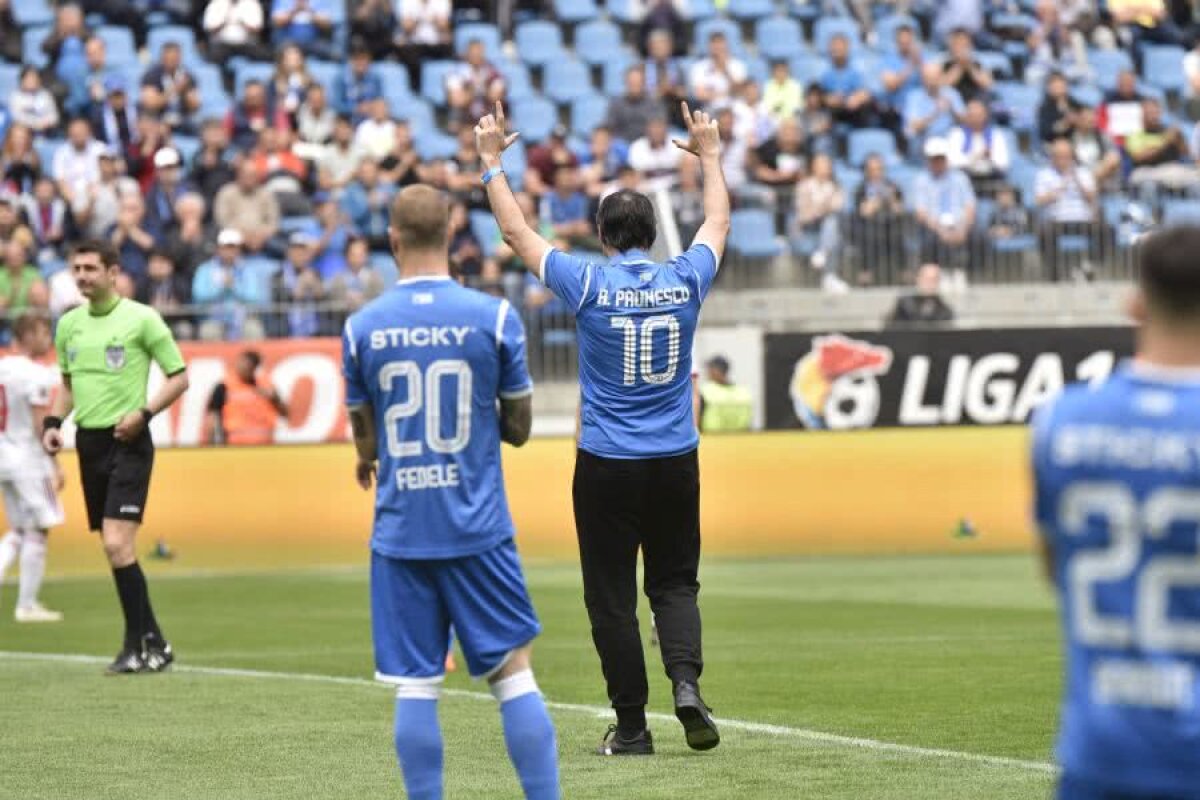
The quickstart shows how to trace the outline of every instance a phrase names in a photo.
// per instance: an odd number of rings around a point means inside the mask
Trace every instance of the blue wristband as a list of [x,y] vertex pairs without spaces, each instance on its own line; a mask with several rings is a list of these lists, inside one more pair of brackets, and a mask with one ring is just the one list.
[[504,174],[503,168],[498,166],[490,169],[485,172],[482,177],[482,184],[486,186],[493,179],[499,175]]

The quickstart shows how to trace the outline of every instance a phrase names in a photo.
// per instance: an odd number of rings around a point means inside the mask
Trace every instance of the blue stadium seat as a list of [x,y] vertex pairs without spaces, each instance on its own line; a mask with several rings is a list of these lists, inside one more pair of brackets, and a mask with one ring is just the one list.
[[7,106],[9,97],[18,88],[20,72],[23,66],[14,64],[0,63],[0,104]]
[[769,60],[792,59],[805,53],[802,30],[799,23],[789,17],[769,17],[757,21],[755,28],[755,39],[760,54]]
[[534,96],[536,92],[533,87],[529,69],[526,65],[519,61],[501,60],[494,63],[504,77],[506,85],[506,97],[509,102],[513,102]]
[[610,97],[618,97],[624,94],[624,85],[625,75],[629,68],[637,63],[634,57],[626,52],[604,63],[602,70],[602,93]]
[[779,240],[776,234],[774,216],[771,212],[761,209],[740,209],[732,213],[728,245],[730,250],[739,255],[751,258],[773,258],[784,252],[784,246]]
[[746,56],[743,60],[746,67],[749,80],[757,84],[761,87],[769,78],[770,74],[770,64],[765,58],[756,55],[754,56]]
[[731,52],[740,57],[744,54],[745,48],[742,40],[740,26],[735,22],[726,18],[710,18],[698,23],[694,28],[693,47],[695,57],[703,57],[709,53],[709,40],[713,34],[719,32],[724,34],[728,40]]
[[1004,53],[995,51],[977,51],[975,55],[976,60],[995,77],[1002,79],[1010,78],[1013,74],[1012,63],[1008,55]]
[[94,33],[106,44],[108,64],[115,66],[137,62],[137,52],[132,33],[128,28],[108,25],[104,25]]
[[492,213],[485,211],[471,211],[469,217],[470,229],[479,243],[485,257],[489,258],[493,256],[500,242],[500,234],[499,227]]
[[1115,88],[1118,75],[1121,71],[1133,69],[1133,63],[1128,53],[1122,50],[1095,49],[1088,52],[1088,60],[1095,82],[1102,90],[1107,91]]
[[581,23],[597,18],[600,12],[594,0],[554,0],[553,7],[555,16],[559,21],[571,24]]
[[476,23],[464,23],[456,26],[454,32],[454,42],[455,52],[459,54],[464,53],[469,43],[474,40],[479,40],[483,42],[489,61],[499,58],[502,53],[502,38],[499,30],[495,25],[475,22]]
[[579,25],[574,31],[574,48],[578,57],[593,65],[603,64],[608,60],[623,53],[624,47],[620,30],[615,24],[607,20],[592,20]]
[[575,99],[571,107],[571,128],[577,135],[587,136],[607,118],[609,102],[607,98],[596,94],[592,94]]
[[67,141],[62,138],[39,138],[34,141],[35,148],[44,170],[49,173],[53,162],[55,152]]
[[1142,74],[1149,84],[1170,93],[1179,92],[1185,88],[1187,82],[1183,66],[1185,52],[1183,48],[1171,46],[1146,46],[1143,50],[1143,63]]
[[433,125],[418,131],[414,125],[414,147],[422,160],[438,160],[452,158],[459,150],[457,137],[444,133]]
[[800,56],[791,60],[791,70],[792,76],[806,86],[818,80],[829,66],[829,62],[823,56],[809,53]]
[[404,66],[396,62],[384,61],[376,61],[371,68],[379,75],[384,89],[385,96],[389,98],[411,96],[412,90],[409,72]]
[[789,15],[801,21],[814,22],[823,12],[823,3],[819,0],[789,0],[787,5]]
[[390,113],[394,119],[407,122],[415,138],[419,134],[436,128],[435,113],[428,101],[410,95],[404,98],[389,98],[388,104]]
[[636,0],[607,0],[606,7],[608,14],[614,19],[622,24],[631,25],[640,22],[640,3]]
[[1095,108],[1103,103],[1104,93],[1096,86],[1088,84],[1082,84],[1071,87],[1070,94],[1071,99],[1080,104],[1088,107]]
[[511,111],[515,129],[520,131],[524,140],[531,144],[536,144],[547,138],[552,130],[558,123],[558,115],[554,104],[544,98],[535,96],[512,104]]
[[48,62],[48,58],[42,50],[42,45],[52,29],[49,25],[40,25],[25,29],[22,34],[22,51],[24,63],[43,68]]
[[775,5],[774,0],[736,0],[729,3],[729,13],[736,19],[745,21],[756,20],[772,15],[775,11]]
[[381,277],[385,286],[389,286],[397,281],[399,277],[398,270],[395,259],[391,254],[386,253],[372,252],[369,257],[369,267]]
[[12,4],[13,16],[18,26],[24,29],[34,26],[51,25],[54,19],[54,12],[47,0],[16,0]]
[[910,27],[919,38],[921,29],[915,18],[904,14],[890,14],[877,21],[875,28],[879,51],[886,53],[891,53],[895,51],[895,39],[897,31],[903,27]]
[[541,66],[562,58],[564,53],[560,27],[554,23],[541,20],[521,23],[516,29],[514,37],[517,51],[521,59],[531,66]]
[[191,28],[184,26],[167,25],[158,27],[150,27],[147,37],[147,47],[150,53],[152,61],[158,61],[163,44],[175,43],[180,46],[183,59],[189,70],[199,60],[194,33]]
[[856,168],[861,168],[869,155],[876,154],[883,156],[887,163],[891,164],[899,161],[895,138],[890,131],[879,128],[865,128],[851,131],[847,143],[847,152],[849,164]]
[[1166,198],[1162,204],[1162,224],[1166,226],[1184,224],[1195,225],[1200,223],[1200,200],[1177,198]]
[[253,79],[265,83],[269,83],[274,71],[274,65],[266,62],[252,62],[248,61],[240,64],[235,70],[234,80],[235,88],[235,95],[240,98],[243,94],[245,84]]
[[307,67],[309,72],[315,81],[325,87],[326,91],[331,91],[337,76],[346,68],[341,64],[313,59],[307,60]]
[[446,77],[458,67],[457,62],[445,60],[427,61],[421,65],[421,78],[420,95],[438,106],[444,106],[446,102]]
[[171,143],[180,154],[181,159],[185,167],[190,167],[201,147],[201,141],[196,137],[176,134],[171,137]]
[[544,89],[546,96],[560,104],[567,104],[578,98],[592,93],[591,71],[588,65],[577,59],[568,58],[563,60],[554,62],[551,79],[544,81]]
[[860,44],[860,29],[858,23],[853,19],[848,17],[822,16],[816,22],[814,28],[814,48],[818,54],[824,55],[828,53],[829,42],[838,34],[846,36],[850,43],[851,52],[856,52]]
[[527,167],[527,155],[523,139],[519,139],[501,154],[502,165],[509,179],[510,184],[514,190],[520,191],[523,186],[523,180]]
[[1014,158],[1010,167],[1008,175],[1008,180],[1011,185],[1018,190],[1021,200],[1026,207],[1034,208],[1036,202],[1035,193],[1036,177],[1039,167],[1034,163],[1026,159]]
[[1042,90],[1038,87],[1016,82],[997,82],[994,86],[994,91],[1001,105],[1010,112],[1012,128],[1020,132],[1035,132],[1038,112],[1042,98]]
[[[685,18],[692,22],[697,22],[710,19],[717,16],[718,11],[713,0],[688,0],[683,12]],[[741,0],[735,0],[735,2],[741,2]],[[734,2],[728,4],[732,6]]]

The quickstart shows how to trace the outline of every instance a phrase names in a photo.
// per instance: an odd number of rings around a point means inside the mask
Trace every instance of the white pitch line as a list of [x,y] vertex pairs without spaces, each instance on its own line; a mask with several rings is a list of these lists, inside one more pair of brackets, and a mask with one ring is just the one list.
[[[945,749],[931,748],[842,735],[807,729],[757,722],[716,718],[722,728],[773,737],[917,758],[951,760],[989,766],[1052,774],[1057,774],[1059,768],[1050,763]],[[316,674],[190,665],[173,665],[172,671],[206,676],[292,681],[375,688],[392,688],[370,679]],[[89,655],[0,651],[0,660],[96,665],[107,664],[110,659]],[[546,706],[553,710],[602,717],[611,716],[611,709],[580,704],[547,701]],[[490,693],[453,689],[442,689],[445,695],[464,699],[495,702]],[[676,723],[674,715],[650,712],[647,719]]]

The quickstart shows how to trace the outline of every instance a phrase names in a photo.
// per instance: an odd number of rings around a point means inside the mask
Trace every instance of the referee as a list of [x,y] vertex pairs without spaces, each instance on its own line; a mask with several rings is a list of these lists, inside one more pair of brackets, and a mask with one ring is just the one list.
[[697,574],[700,559],[698,437],[693,407],[690,357],[700,307],[716,275],[730,224],[730,203],[721,168],[721,145],[716,123],[705,112],[690,113],[686,103],[681,105],[690,140],[674,144],[699,158],[703,176],[705,220],[688,251],[666,263],[654,263],[647,254],[656,239],[656,218],[650,199],[636,192],[621,190],[603,199],[597,214],[598,233],[608,262],[593,264],[555,250],[527,224],[501,169],[500,154],[519,134],[506,134],[502,107],[480,121],[476,134],[489,200],[506,242],[576,314],[582,403],[580,434],[573,493],[586,605],[609,696],[618,718],[597,750],[602,755],[652,755],[653,743],[646,721],[648,682],[637,616],[637,557],[641,549],[645,568],[645,588],[656,620],[663,662],[674,689],[675,712],[693,749],[706,750],[717,746],[720,737],[697,685],[703,668]]
[[[136,560],[135,539],[144,514],[155,450],[147,425],[153,416],[173,404],[189,387],[184,361],[170,331],[158,313],[145,305],[119,297],[114,286],[121,271],[116,251],[108,243],[84,242],[73,247],[69,263],[77,286],[88,303],[64,314],[56,331],[56,348],[64,386],[44,424],[43,445],[51,455],[63,449],[62,420],[74,410],[77,426],[76,445],[90,530],[99,532],[113,575],[125,620],[124,646],[107,670],[114,675],[163,671],[174,659],[172,648],[163,636],[153,613],[144,574]],[[151,361],[156,362],[168,378],[154,398],[147,403],[147,385]]]

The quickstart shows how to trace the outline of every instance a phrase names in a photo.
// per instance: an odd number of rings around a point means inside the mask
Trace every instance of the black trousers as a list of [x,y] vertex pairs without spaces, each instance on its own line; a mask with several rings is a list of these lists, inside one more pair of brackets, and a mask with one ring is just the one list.
[[587,611],[612,706],[616,709],[645,707],[649,696],[645,659],[637,617],[637,560],[639,548],[643,555],[646,593],[655,616],[664,667],[672,681],[695,681],[702,673],[701,621],[697,603],[700,550],[699,507],[699,470],[696,450],[676,457],[629,460],[604,458],[579,450],[574,474],[573,497]]

